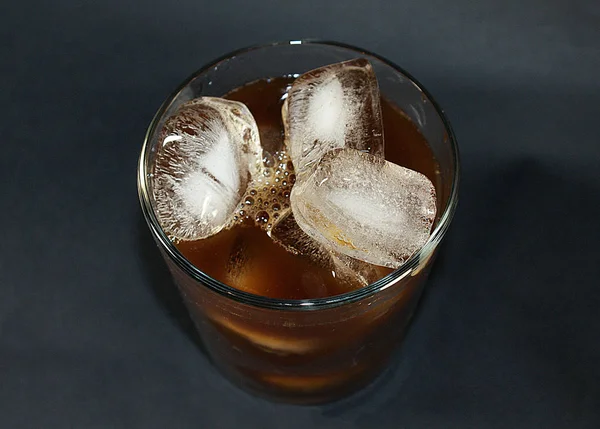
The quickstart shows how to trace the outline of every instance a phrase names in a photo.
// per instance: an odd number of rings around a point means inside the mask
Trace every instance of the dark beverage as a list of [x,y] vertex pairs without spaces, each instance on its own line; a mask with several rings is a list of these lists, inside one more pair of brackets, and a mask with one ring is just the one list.
[[242,50],[201,70],[168,99],[151,124],[140,158],[138,186],[143,212],[213,363],[233,381],[250,391],[281,402],[316,403],[334,400],[360,389],[379,374],[404,335],[421,294],[439,244],[450,223],[457,200],[458,161],[456,144],[442,112],[413,80],[392,64],[365,52],[334,44],[294,42]]
[[[233,375],[234,380],[246,379],[245,387],[295,401],[316,401],[339,395],[365,383],[387,358],[390,349],[401,335],[410,315],[410,309],[418,298],[422,276],[407,279],[402,293],[382,294],[370,306],[347,307],[318,314],[293,313],[281,321],[281,314],[264,311],[250,318],[241,308],[233,309],[218,296],[209,297],[193,283],[182,289],[194,304],[189,307],[198,320],[203,320],[204,340],[211,344],[210,349],[219,349],[217,364]],[[253,217],[238,213],[237,224],[203,240],[175,242],[178,250],[196,267],[213,278],[243,291],[272,298],[289,299],[320,298],[342,294],[360,288],[362,284],[338,280],[332,270],[317,263],[307,255],[294,255],[268,237],[265,223],[255,217],[258,205],[268,202],[285,208],[288,203],[294,172],[291,162],[286,161],[283,142],[284,136],[281,114],[282,98],[293,78],[275,78],[251,83],[228,93],[225,98],[242,102],[247,105],[257,122],[263,147],[277,160],[278,153],[282,159],[280,182],[266,189],[259,189],[252,195]],[[440,180],[438,164],[425,139],[406,115],[386,100],[382,99],[382,113],[386,143],[385,155],[387,159],[423,173],[439,188]],[[377,280],[393,271],[389,268],[374,266]],[[232,275],[232,265],[240,264],[241,275]],[[349,361],[345,356],[354,356]]]
[[[194,241],[181,241],[176,243],[177,248],[188,260],[205,273],[222,282],[243,291],[273,298],[288,299],[301,299],[320,298],[341,294],[365,286],[359,283],[350,281],[339,282],[332,270],[317,263],[307,255],[294,255],[269,238],[262,218],[248,217],[246,213],[239,215],[240,221],[234,226],[206,239]],[[386,145],[385,156],[387,160],[425,174],[441,192],[439,168],[434,156],[425,139],[412,122],[402,111],[383,98],[381,102]],[[284,150],[284,133],[281,115],[282,99],[293,78],[277,78],[257,81],[232,91],[224,97],[247,104],[257,122],[263,147],[275,157]],[[280,168],[280,181],[269,186],[267,190],[258,189],[246,211],[261,212],[256,206],[266,204],[265,209],[278,204],[283,210],[289,202],[289,194],[294,176],[292,163],[285,161]],[[245,264],[242,275],[232,275],[230,267],[237,263]],[[379,278],[393,272],[389,268],[374,266]],[[268,223],[277,220],[269,218]]]

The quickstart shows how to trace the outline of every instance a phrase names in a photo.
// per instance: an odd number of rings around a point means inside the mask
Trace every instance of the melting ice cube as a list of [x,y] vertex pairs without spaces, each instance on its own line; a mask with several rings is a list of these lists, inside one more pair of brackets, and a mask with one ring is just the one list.
[[295,184],[291,194],[291,205],[296,221],[305,233],[323,245],[338,252],[369,263],[396,269],[427,241],[436,215],[436,197],[435,188],[428,178],[420,173],[397,165],[375,156],[353,149],[346,148],[331,151],[325,154],[310,176]]
[[244,104],[219,98],[202,97],[183,104],[174,115],[168,118],[160,134],[153,174],[153,190],[158,218],[165,232],[173,238],[188,240],[205,238],[216,233],[225,227],[245,191],[250,178],[260,173],[262,154],[257,126],[253,117]]
[[307,72],[294,81],[282,108],[282,114],[286,137],[286,144],[297,174],[302,175],[308,172],[321,158],[328,151],[337,148],[349,147],[383,157],[384,151],[383,134],[379,91],[375,74],[369,62],[365,59],[357,59],[330,65]]

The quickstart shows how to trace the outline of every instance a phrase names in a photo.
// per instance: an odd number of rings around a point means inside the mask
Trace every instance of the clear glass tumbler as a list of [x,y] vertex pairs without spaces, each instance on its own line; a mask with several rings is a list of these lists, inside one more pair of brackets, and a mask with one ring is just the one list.
[[[292,41],[248,48],[234,52],[213,62],[186,79],[158,110],[148,129],[141,153],[138,170],[138,192],[145,219],[171,272],[213,363],[236,384],[252,392],[273,400],[300,403],[319,403],[338,399],[363,387],[379,374],[402,339],[423,289],[438,247],[448,228],[457,204],[459,169],[458,147],[450,126],[441,109],[423,86],[399,67],[379,56],[354,47],[329,42]],[[382,95],[400,108],[413,120],[427,140],[439,164],[441,179],[437,185],[439,215],[432,234],[426,244],[401,267],[382,279],[364,288],[334,297],[305,300],[281,300],[257,296],[237,290],[208,276],[185,259],[162,230],[155,214],[151,176],[158,134],[164,122],[182,103],[199,96],[221,96],[233,89],[261,78],[295,75],[322,66],[359,57],[367,58],[374,67]]]

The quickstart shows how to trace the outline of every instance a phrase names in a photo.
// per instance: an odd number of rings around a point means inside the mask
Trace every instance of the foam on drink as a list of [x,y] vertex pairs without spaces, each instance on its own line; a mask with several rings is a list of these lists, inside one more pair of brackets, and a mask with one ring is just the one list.
[[266,153],[263,162],[262,172],[250,183],[233,216],[234,223],[245,225],[255,225],[269,232],[275,223],[290,210],[290,194],[296,179],[293,165],[285,148],[272,154]]

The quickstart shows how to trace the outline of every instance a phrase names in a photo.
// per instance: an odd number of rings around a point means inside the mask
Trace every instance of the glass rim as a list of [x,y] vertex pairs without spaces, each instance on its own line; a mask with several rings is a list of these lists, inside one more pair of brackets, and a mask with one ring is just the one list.
[[[137,179],[138,195],[144,217],[155,239],[171,260],[190,277],[200,283],[199,287],[206,287],[223,296],[238,302],[252,306],[276,310],[295,310],[304,311],[331,308],[359,301],[376,294],[392,286],[412,273],[418,266],[420,261],[429,257],[448,229],[457,206],[460,171],[459,149],[452,127],[442,108],[423,85],[409,73],[401,67],[379,55],[355,46],[337,42],[313,39],[302,39],[253,45],[233,51],[209,62],[186,78],[164,101],[155,114],[146,132],[138,164]],[[239,290],[213,278],[196,267],[183,256],[162,229],[152,206],[147,161],[150,154],[150,139],[164,114],[176,97],[190,82],[203,73],[236,56],[254,51],[284,45],[321,45],[342,48],[375,58],[400,73],[414,84],[430,101],[443,123],[451,148],[454,171],[449,198],[437,225],[425,244],[416,252],[403,265],[386,276],[362,288],[331,297],[308,299],[278,299],[257,295]]]

